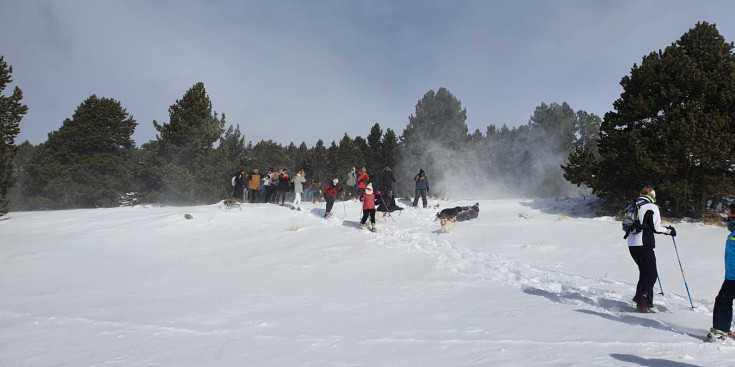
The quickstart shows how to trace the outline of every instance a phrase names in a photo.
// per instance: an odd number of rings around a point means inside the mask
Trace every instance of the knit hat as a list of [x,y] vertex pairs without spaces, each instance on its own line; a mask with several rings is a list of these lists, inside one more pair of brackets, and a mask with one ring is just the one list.
[[369,183],[366,188],[366,191],[371,190],[369,191],[373,191],[373,188],[372,183]]
[[366,168],[364,167],[362,167],[361,171],[364,172],[366,172]]

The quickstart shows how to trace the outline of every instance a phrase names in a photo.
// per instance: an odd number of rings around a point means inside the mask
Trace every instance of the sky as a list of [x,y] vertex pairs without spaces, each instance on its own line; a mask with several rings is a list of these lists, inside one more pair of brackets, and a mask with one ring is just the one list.
[[713,302],[724,277],[723,257],[727,228],[693,222],[676,222],[676,249],[670,236],[656,235],[656,259],[660,278],[653,300],[657,313],[636,314],[632,300],[639,272],[629,253],[619,220],[594,214],[599,203],[594,200],[479,200],[479,217],[458,223],[449,233],[442,233],[433,213],[447,207],[473,205],[476,201],[445,201],[429,197],[431,209],[412,208],[406,200],[398,201],[403,210],[377,220],[378,233],[359,229],[360,201],[336,202],[331,219],[322,219],[324,203],[302,202],[303,211],[290,210],[291,205],[247,204],[229,210],[220,203],[202,206],[146,206],[8,213],[0,222],[0,366],[257,366],[534,367],[578,366],[593,367],[730,367],[735,365],[735,344],[719,345],[702,342],[711,325]]
[[156,138],[153,122],[168,123],[168,108],[197,82],[203,82],[216,112],[225,114],[227,125],[238,125],[247,141],[271,140],[284,144],[305,142],[312,147],[321,138],[327,144],[344,136],[367,136],[375,122],[401,135],[423,94],[445,86],[467,109],[467,126],[485,132],[488,125],[513,127],[527,123],[537,105],[568,102],[572,108],[603,116],[623,91],[618,82],[647,54],[669,46],[700,21],[715,23],[727,42],[735,41],[735,25],[731,20],[735,1],[644,0],[640,1],[478,1],[392,0],[358,1],[318,0],[314,1],[74,0],[5,0],[0,3],[0,53],[13,68],[13,83],[22,89],[29,111],[21,123],[21,132],[15,142],[42,143],[90,95],[117,99],[139,124],[133,136],[138,146]]

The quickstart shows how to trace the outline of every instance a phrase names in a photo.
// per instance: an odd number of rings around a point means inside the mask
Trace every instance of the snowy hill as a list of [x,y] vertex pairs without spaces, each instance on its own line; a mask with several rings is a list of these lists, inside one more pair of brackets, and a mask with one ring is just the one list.
[[589,201],[481,200],[479,218],[458,224],[450,233],[441,233],[433,215],[442,208],[475,203],[467,201],[432,201],[432,209],[408,208],[378,222],[379,233],[358,230],[359,202],[336,202],[331,220],[321,219],[323,204],[307,203],[301,212],[270,204],[243,204],[241,209],[225,209],[222,204],[192,207],[147,207],[12,213],[0,225],[0,366],[577,366],[735,366],[735,348],[701,342],[711,324],[711,308],[724,276],[723,259],[726,228],[695,223],[677,223],[677,246],[695,308],[691,308],[671,237],[657,236],[657,259],[664,295],[653,299],[661,312],[649,315],[630,312],[638,271],[624,243],[620,223],[609,217],[593,217]]

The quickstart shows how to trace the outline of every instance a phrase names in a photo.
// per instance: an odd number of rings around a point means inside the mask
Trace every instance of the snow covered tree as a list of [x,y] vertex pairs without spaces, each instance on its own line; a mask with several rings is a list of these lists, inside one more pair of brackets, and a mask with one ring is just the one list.
[[13,91],[13,94],[9,96],[4,95],[4,90],[12,81],[12,66],[10,66],[4,61],[4,57],[0,54],[0,216],[5,215],[8,211],[8,194],[10,189],[13,185],[13,159],[16,153],[15,139],[20,132],[19,124],[22,118],[27,112],[27,106],[20,103],[23,98],[21,89],[16,86]]

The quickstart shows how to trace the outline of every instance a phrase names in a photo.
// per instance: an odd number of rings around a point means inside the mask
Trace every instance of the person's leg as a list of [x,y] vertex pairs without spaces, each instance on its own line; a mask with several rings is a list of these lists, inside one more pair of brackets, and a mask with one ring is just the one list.
[[325,195],[326,204],[326,208],[325,215],[331,212],[334,202],[334,198],[332,198],[328,196]]
[[417,189],[415,192],[414,200],[413,203],[413,207],[416,207],[418,203],[420,192],[421,191]]
[[731,326],[733,314],[733,299],[735,299],[735,280],[729,280],[725,279],[715,301],[713,312],[713,328],[725,332],[729,332]]
[[637,303],[640,301],[645,292],[643,285],[643,272],[642,261],[640,251],[641,253],[642,246],[629,246],[629,252],[631,256],[636,264],[639,270],[639,276],[636,288],[636,292],[634,298],[633,296],[633,301]]
[[294,209],[296,209],[300,208],[301,200],[301,193],[296,192],[295,194],[295,198],[293,204]]
[[421,192],[423,207],[426,208],[427,206],[427,195],[426,190],[421,190]]
[[654,292],[653,290],[658,277],[656,259],[654,249],[649,247],[643,246],[643,259],[644,271],[642,275],[643,277],[643,285],[648,301],[648,305],[650,308],[653,304]]

